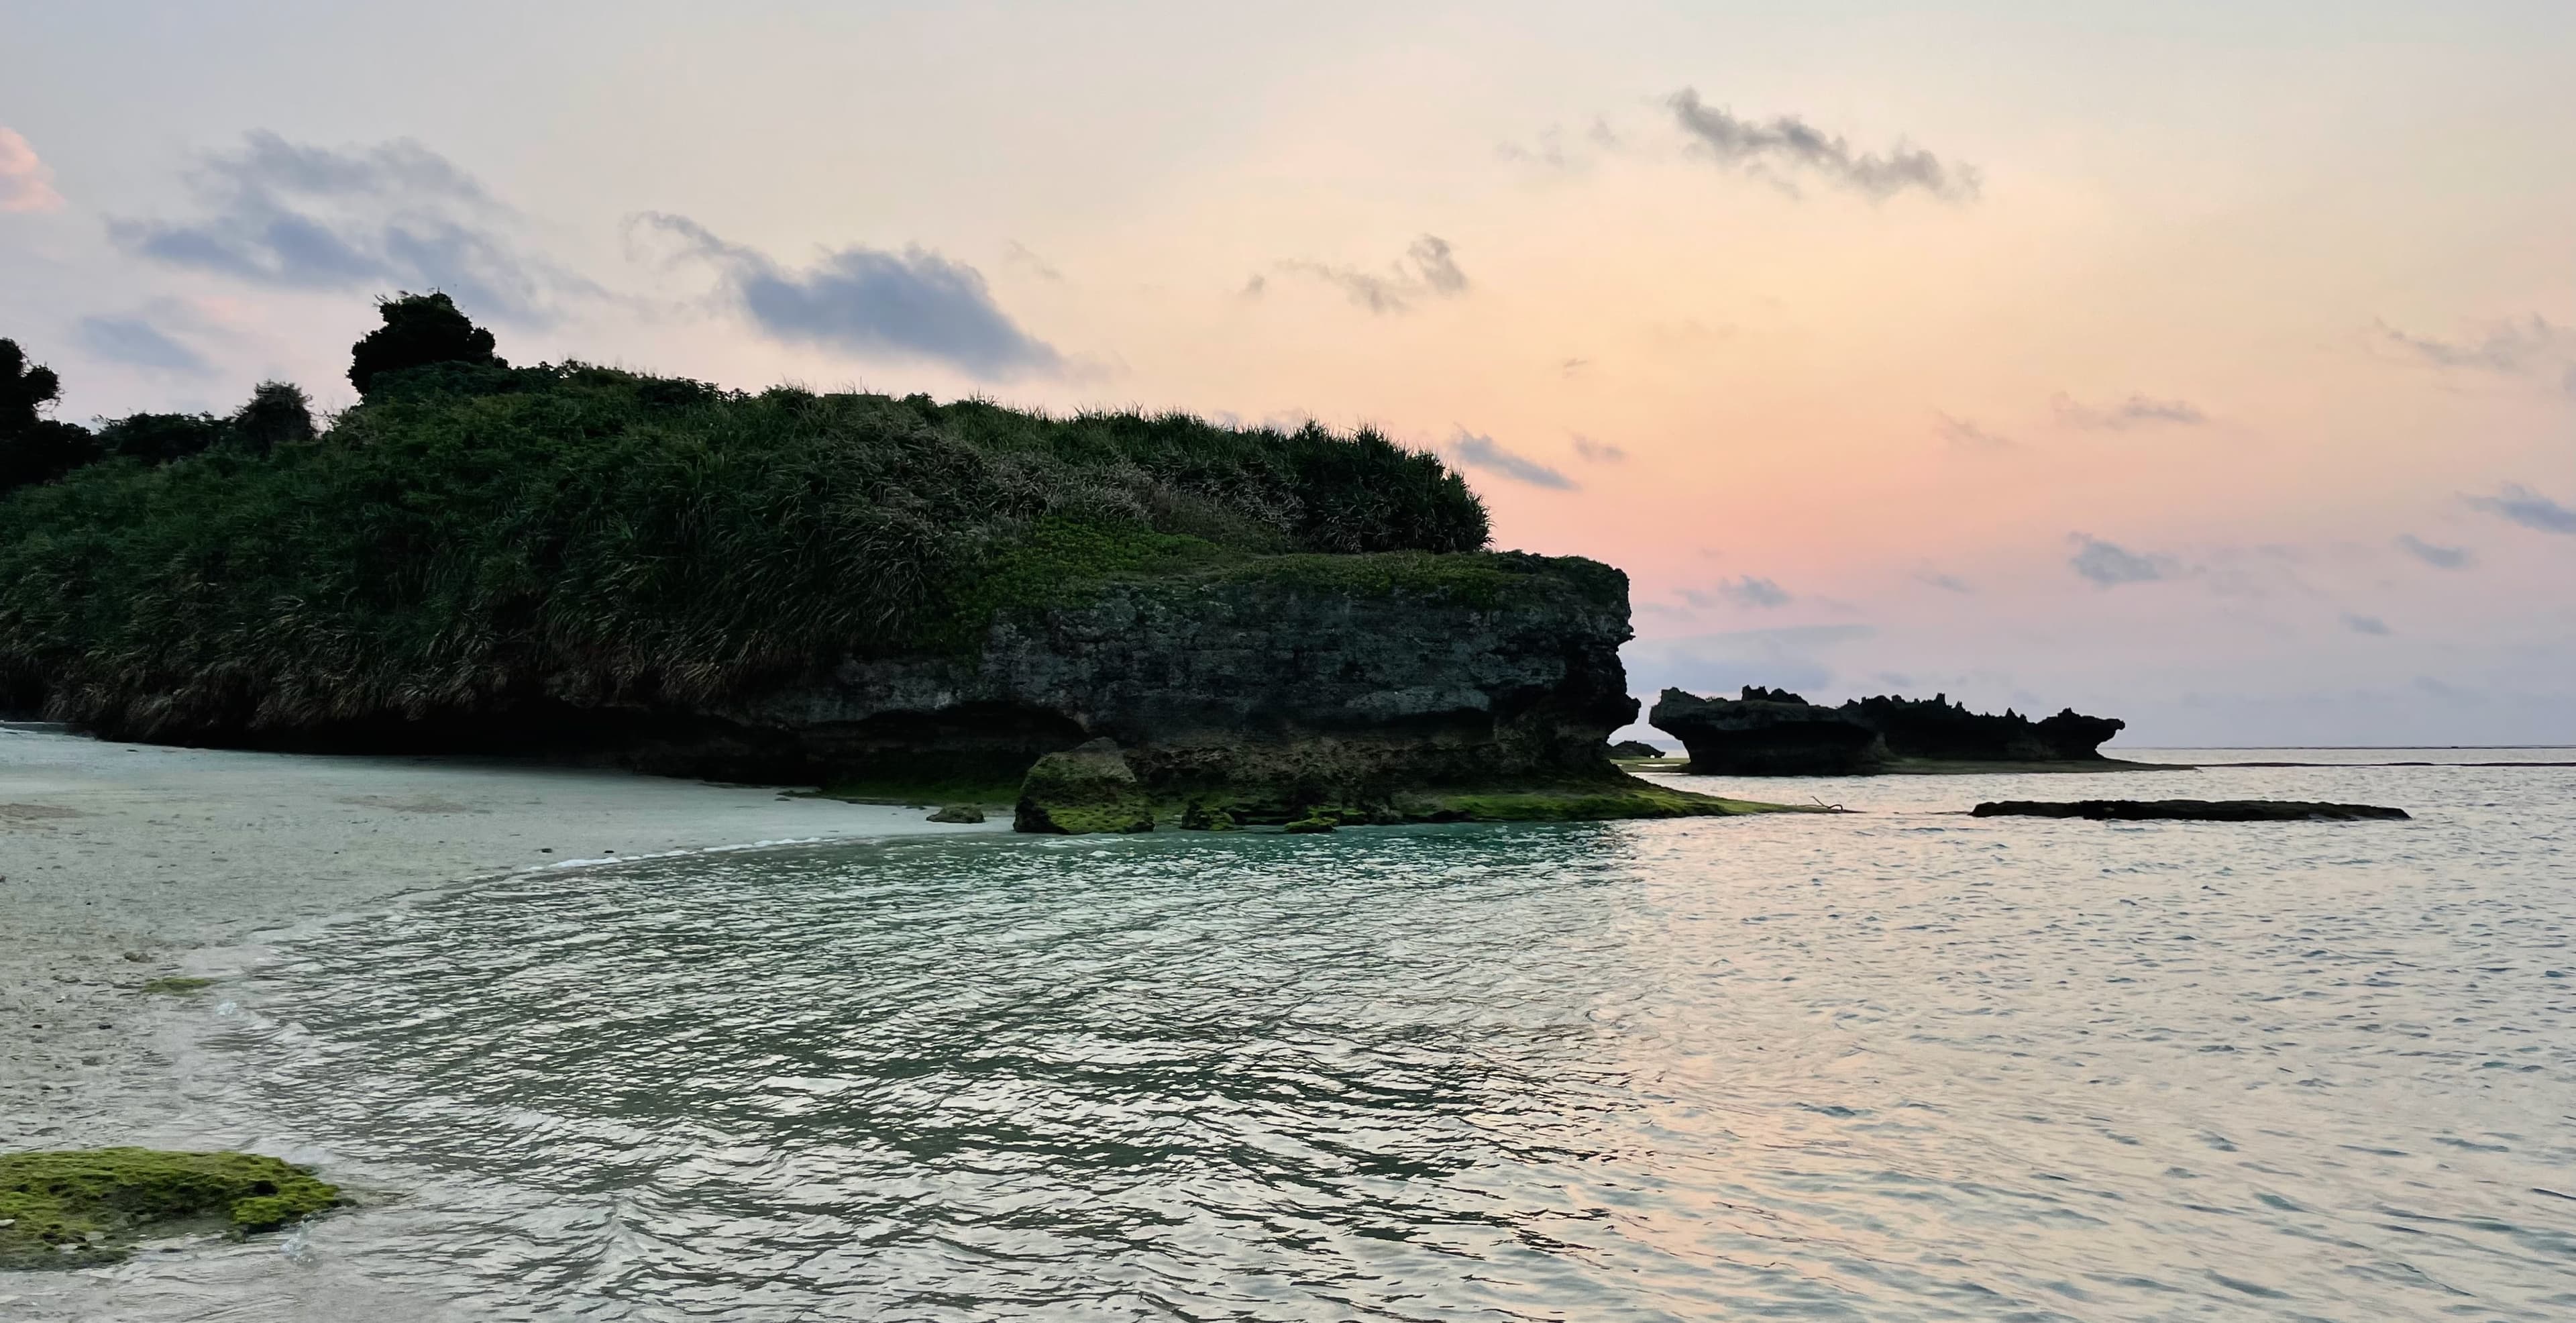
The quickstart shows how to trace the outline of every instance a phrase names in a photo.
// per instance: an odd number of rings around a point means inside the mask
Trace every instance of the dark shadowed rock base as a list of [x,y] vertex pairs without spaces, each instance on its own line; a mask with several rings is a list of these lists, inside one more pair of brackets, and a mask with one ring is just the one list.
[[2295,821],[2344,821],[2374,819],[2407,820],[2411,815],[2400,809],[2378,806],[2299,801],[2259,800],[2217,801],[2193,800],[2090,800],[2069,802],[2009,801],[1979,803],[1972,812],[1977,817],[2026,816],[2104,820],[2172,820],[2234,822]]

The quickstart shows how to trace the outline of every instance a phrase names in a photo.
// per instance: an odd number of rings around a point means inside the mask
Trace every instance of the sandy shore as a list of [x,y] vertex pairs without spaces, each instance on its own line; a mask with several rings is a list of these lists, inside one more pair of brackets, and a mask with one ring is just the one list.
[[764,842],[1006,830],[1006,821],[967,828],[926,823],[923,810],[787,797],[775,789],[722,786],[620,773],[439,758],[324,757],[107,744],[43,728],[0,725],[0,1150],[176,1141],[136,1121],[160,1115],[181,1127],[181,1085],[155,1028],[171,999],[143,989],[155,977],[224,974],[255,955],[254,934],[381,904],[409,889],[579,861]]

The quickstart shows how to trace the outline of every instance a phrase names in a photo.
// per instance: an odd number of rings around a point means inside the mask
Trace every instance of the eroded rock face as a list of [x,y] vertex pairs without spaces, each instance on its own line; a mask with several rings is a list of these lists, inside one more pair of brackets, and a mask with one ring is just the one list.
[[2098,747],[2125,727],[2121,720],[2083,716],[2069,709],[2037,723],[2009,710],[2001,716],[1971,712],[1939,695],[1929,701],[1876,696],[1825,708],[1787,691],[1747,686],[1739,699],[1701,698],[1677,689],[1666,689],[1650,715],[1649,722],[1684,741],[1693,758],[1689,771],[1749,775],[1831,775],[1877,773],[1897,759],[1955,762],[2042,762],[2099,759]]
[[[946,802],[999,801],[1041,758],[1107,737],[1144,790],[1168,808],[1200,803],[1209,822],[1284,823],[1316,805],[1369,806],[1418,788],[1536,790],[1616,778],[1604,740],[1637,713],[1616,649],[1630,637],[1626,576],[1594,561],[1503,553],[1380,553],[1227,558],[1168,573],[1068,583],[1055,603],[1001,607],[984,628],[937,652],[894,644],[708,699],[618,701],[583,683],[527,682],[398,722],[375,716],[259,733],[230,728],[162,732],[157,738],[309,749],[510,752],[729,781],[804,784]],[[633,689],[671,694],[648,677]]]
[[[1042,756],[1108,737],[1147,792],[1176,801],[1202,793],[1296,805],[1364,799],[1403,787],[1543,784],[1608,775],[1605,737],[1636,715],[1616,649],[1630,636],[1624,574],[1588,560],[1495,555],[1414,559],[1412,571],[1373,581],[1340,556],[1314,576],[1289,571],[1140,580],[1107,585],[1079,603],[997,619],[976,656],[849,660],[824,679],[702,716],[632,750],[631,759],[651,769],[777,781],[877,774],[1015,779]],[[1465,583],[1440,569],[1454,562],[1477,571]]]

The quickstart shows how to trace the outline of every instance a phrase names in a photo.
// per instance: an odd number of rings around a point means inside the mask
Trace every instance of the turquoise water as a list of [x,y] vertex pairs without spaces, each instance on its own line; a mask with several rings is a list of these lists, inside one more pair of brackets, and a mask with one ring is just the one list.
[[[2568,1319],[2576,1299],[2576,769],[2344,767],[2099,776],[1726,783],[1733,792],[1846,803],[1851,816],[1114,839],[933,841],[665,860],[495,882],[328,929],[257,980],[216,1045],[231,1106],[383,1193],[379,1207],[319,1223],[292,1247],[298,1262],[415,1308],[481,1319]],[[2349,799],[2411,808],[2407,824],[2118,824],[1960,817],[1977,798],[2174,794]],[[207,1280],[199,1304],[245,1304],[240,1276]]]

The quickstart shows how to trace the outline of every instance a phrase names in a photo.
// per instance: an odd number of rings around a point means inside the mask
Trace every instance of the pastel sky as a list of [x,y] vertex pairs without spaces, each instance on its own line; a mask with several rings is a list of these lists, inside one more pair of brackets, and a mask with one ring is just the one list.
[[1500,545],[1607,559],[1634,578],[1636,689],[1784,684],[1821,699],[1893,691],[2129,718],[2124,745],[2576,743],[2576,34],[2565,0],[1647,4],[949,4],[585,2],[403,6],[0,1],[0,329],[64,377],[64,418],[231,407],[271,375],[347,404],[346,352],[389,289],[446,288],[521,362],[576,357],[757,387],[775,382],[1374,426],[1460,463],[1494,508]]

